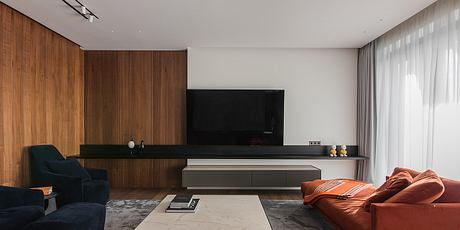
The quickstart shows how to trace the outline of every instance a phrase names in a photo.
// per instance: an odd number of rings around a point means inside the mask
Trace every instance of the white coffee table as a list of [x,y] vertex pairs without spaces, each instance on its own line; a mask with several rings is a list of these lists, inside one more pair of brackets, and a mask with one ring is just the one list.
[[154,230],[204,230],[208,229],[213,230],[271,230],[271,228],[260,201],[257,195],[197,195],[193,197],[200,199],[196,213],[164,213],[174,195],[168,195],[161,202],[143,221],[136,229],[139,230],[145,230],[149,229]]

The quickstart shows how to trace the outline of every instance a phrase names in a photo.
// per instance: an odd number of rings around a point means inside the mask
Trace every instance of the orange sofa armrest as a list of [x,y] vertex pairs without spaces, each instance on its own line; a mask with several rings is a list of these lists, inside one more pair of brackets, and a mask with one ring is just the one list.
[[373,230],[389,230],[398,229],[403,230],[407,229],[428,230],[435,229],[439,230],[448,229],[460,229],[460,203],[444,203],[422,204],[383,203],[375,203],[371,205],[371,225]]

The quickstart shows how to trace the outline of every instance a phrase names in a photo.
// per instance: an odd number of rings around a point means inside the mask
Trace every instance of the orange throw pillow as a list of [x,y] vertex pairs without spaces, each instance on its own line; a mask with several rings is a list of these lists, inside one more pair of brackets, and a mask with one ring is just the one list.
[[392,176],[381,186],[370,196],[367,199],[364,203],[365,211],[369,211],[371,203],[381,203],[393,196],[407,187],[412,183],[413,179],[411,175],[407,172],[403,171]]
[[391,176],[398,174],[400,172],[407,172],[414,178],[420,174],[421,174],[421,172],[411,169],[407,168],[397,167],[393,170],[393,172]]
[[[440,177],[445,189],[444,192],[441,197],[434,201],[434,203],[460,203],[460,181]],[[393,172],[392,175],[394,175],[402,171],[406,171],[411,174],[412,177],[415,177],[421,173],[421,172],[406,168],[396,167]]]
[[432,170],[428,170],[414,177],[412,184],[395,195],[385,201],[385,203],[399,203],[422,204],[427,204],[431,203],[437,199],[442,195],[444,191],[444,187],[443,183],[436,173]]

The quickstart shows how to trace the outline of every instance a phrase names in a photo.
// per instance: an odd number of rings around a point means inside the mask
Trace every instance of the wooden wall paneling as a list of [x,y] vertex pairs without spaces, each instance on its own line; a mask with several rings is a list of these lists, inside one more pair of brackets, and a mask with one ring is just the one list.
[[85,143],[90,144],[112,143],[121,141],[118,136],[119,132],[119,115],[118,102],[120,97],[118,79],[117,59],[116,52],[104,51],[106,52],[93,51],[89,52],[85,52],[85,66],[84,64],[85,78],[85,111],[84,115],[85,125]]
[[126,111],[120,111],[120,131],[121,143],[127,143],[133,136],[138,143],[142,138],[147,143],[154,143],[152,136],[154,128],[153,125],[153,120],[155,115],[150,112],[152,110],[153,104],[152,98],[153,98],[152,82],[155,77],[153,73],[155,67],[154,56],[154,52],[144,51],[136,51],[128,52],[124,51],[119,55],[118,60],[120,79],[121,93],[120,108]]
[[6,106],[3,99],[3,95],[6,90],[5,83],[6,82],[5,77],[7,73],[7,64],[8,60],[6,54],[7,50],[4,44],[8,34],[6,29],[10,28],[5,26],[9,23],[7,22],[8,15],[5,8],[0,6],[0,34],[2,34],[0,37],[0,53],[3,55],[0,55],[0,108],[2,108],[2,111],[0,111],[0,184],[9,184],[9,180],[7,168],[6,164],[7,160],[4,147],[4,130],[3,119],[4,109]]
[[27,146],[50,143],[56,145],[65,155],[79,153],[79,144],[83,142],[83,53],[77,45],[0,2],[0,51],[0,104],[1,108],[0,115],[0,166],[1,170],[0,185],[27,186],[29,177],[29,170],[27,152]]
[[163,144],[180,144],[185,143],[185,131],[186,97],[187,79],[182,76],[186,76],[186,57],[175,53],[166,51],[159,58],[159,64],[160,70],[159,77],[155,78],[154,86],[155,98],[154,96],[155,103],[154,114],[156,114],[160,117],[154,121],[157,128],[154,135],[156,143]]
[[[186,51],[85,51],[85,144],[126,144],[131,137],[135,138],[137,145],[143,138],[146,144],[185,144],[185,114],[186,72]],[[181,170],[186,164],[184,159],[95,160],[81,160],[86,167],[103,168],[108,170],[111,186],[117,188],[166,188],[181,187]]]
[[12,167],[8,165],[10,161],[12,165],[11,154],[7,154],[8,150],[8,146],[4,145],[12,138],[9,135],[8,137],[4,134],[11,133],[7,129],[11,127],[11,126],[7,124],[6,125],[4,121],[9,118],[11,119],[9,115],[11,110],[12,105],[10,100],[5,100],[5,98],[9,98],[12,90],[11,87],[7,87],[6,84],[11,81],[12,65],[12,52],[11,48],[6,45],[11,46],[12,37],[12,30],[11,26],[6,25],[11,25],[12,21],[12,12],[8,11],[8,9],[2,5],[0,7],[1,29],[0,40],[1,38],[1,53],[0,58],[1,64],[0,68],[1,84],[1,90],[2,98],[1,96],[2,109],[1,113],[2,121],[2,135],[0,138],[2,139],[3,147],[1,167],[2,173],[1,181],[0,182],[4,185],[11,185],[13,182],[13,178],[11,168]]
[[106,169],[108,172],[108,176],[110,181],[111,187],[116,188],[177,188],[181,186],[181,170],[185,165],[185,159],[131,159],[127,160],[119,159],[84,159],[86,160],[81,160],[85,167]]

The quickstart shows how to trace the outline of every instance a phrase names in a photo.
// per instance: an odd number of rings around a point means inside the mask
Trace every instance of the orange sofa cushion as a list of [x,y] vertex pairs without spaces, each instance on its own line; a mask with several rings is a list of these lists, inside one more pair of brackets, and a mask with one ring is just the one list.
[[324,198],[317,201],[314,206],[320,210],[322,214],[326,216],[334,225],[339,227],[339,229],[367,230],[371,229],[371,214],[364,209],[364,202],[366,197],[360,198],[352,198],[345,200],[339,200],[332,198]]
[[444,192],[440,198],[433,202],[438,203],[460,203],[460,181],[453,180],[445,178],[441,178],[442,181],[445,188]]
[[364,209],[369,212],[371,203],[381,203],[393,196],[407,187],[412,183],[413,179],[411,175],[407,171],[402,171],[392,176],[381,186],[377,189],[375,191],[372,195],[370,195],[364,203]]
[[372,229],[375,230],[447,230],[460,229],[460,219],[458,218],[460,215],[460,204],[456,203],[444,204],[412,204],[390,203],[377,203],[372,205],[371,212]]
[[[441,176],[441,179],[445,188],[444,192],[440,198],[434,201],[434,203],[460,203],[460,181],[443,178]],[[402,171],[405,171],[409,173],[413,177],[415,177],[421,173],[421,172],[406,168],[398,167],[396,167],[393,172],[392,175],[394,175]]]
[[428,170],[414,177],[412,184],[385,201],[385,203],[399,203],[422,204],[427,204],[431,203],[437,199],[443,194],[444,190],[444,186],[441,180],[434,171]]

